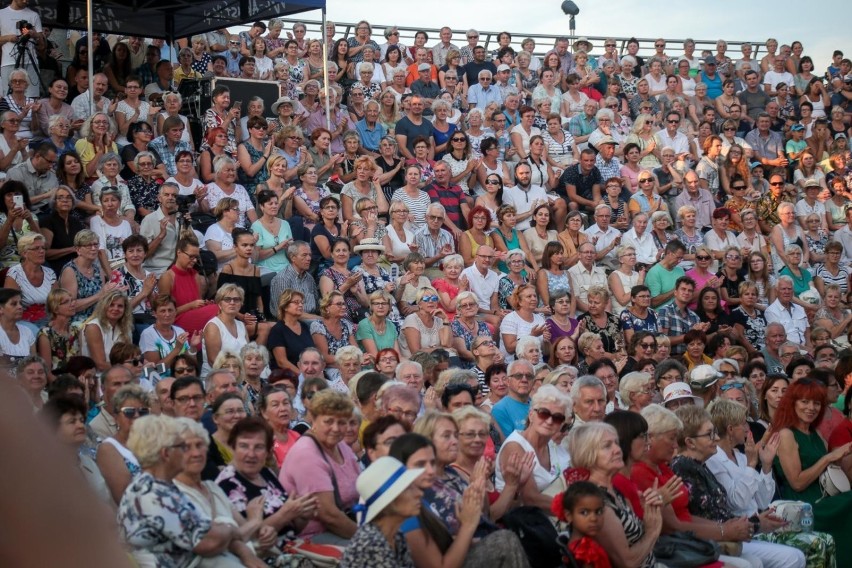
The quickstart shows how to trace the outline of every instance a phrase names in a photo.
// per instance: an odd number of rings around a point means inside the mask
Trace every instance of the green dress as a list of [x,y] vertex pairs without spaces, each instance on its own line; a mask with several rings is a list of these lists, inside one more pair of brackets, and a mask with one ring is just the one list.
[[[775,457],[773,468],[779,483],[782,499],[805,501],[812,504],[814,512],[814,531],[827,533],[833,536],[836,544],[836,558],[845,559],[852,558],[852,541],[849,537],[852,524],[849,517],[852,510],[852,492],[845,493],[832,497],[823,498],[818,479],[802,491],[798,492],[792,489],[785,477],[778,458]],[[807,434],[795,429],[791,430],[798,445],[802,471],[815,465],[827,452],[825,443],[816,431]]]

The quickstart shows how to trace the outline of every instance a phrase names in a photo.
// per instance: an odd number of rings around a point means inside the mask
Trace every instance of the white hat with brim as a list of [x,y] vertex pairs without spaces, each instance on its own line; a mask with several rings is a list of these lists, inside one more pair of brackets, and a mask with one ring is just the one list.
[[275,101],[271,106],[271,109],[273,113],[277,114],[279,107],[283,104],[290,104],[292,108],[295,106],[293,101],[290,97],[284,96]]
[[580,37],[574,42],[573,46],[573,50],[576,51],[580,50],[580,45],[584,44],[587,46],[584,51],[588,52],[592,50],[593,46],[591,42],[585,37]]
[[389,505],[423,473],[423,468],[410,469],[393,457],[386,456],[377,459],[364,471],[358,477],[356,486],[362,502],[352,509],[359,514],[359,525],[370,522],[383,510]]
[[663,391],[663,401],[664,405],[671,401],[683,399],[692,399],[696,405],[703,405],[703,399],[694,395],[689,385],[683,382],[674,382],[665,387]]
[[378,239],[362,239],[359,245],[354,246],[354,252],[371,251],[369,250],[375,251],[384,252],[385,248]]

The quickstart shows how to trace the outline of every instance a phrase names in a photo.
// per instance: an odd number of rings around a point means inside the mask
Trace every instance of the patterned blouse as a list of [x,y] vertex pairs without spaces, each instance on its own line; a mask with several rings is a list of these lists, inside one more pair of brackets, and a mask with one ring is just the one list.
[[673,458],[670,466],[673,472],[682,479],[689,492],[689,513],[714,521],[723,522],[735,517],[729,507],[725,489],[716,479],[705,464],[694,459],[681,455]]
[[[605,505],[611,508],[619,520],[623,528],[625,537],[629,546],[633,546],[643,538],[644,534],[644,525],[640,519],[632,509],[627,500],[618,490],[613,489],[614,496],[609,491],[605,492]],[[639,566],[643,568],[649,568],[655,565],[656,561],[652,551],[644,558]]]
[[609,353],[614,353],[624,346],[623,336],[620,328],[621,323],[618,317],[608,312],[606,314],[607,322],[603,327],[599,327],[594,321],[593,317],[588,313],[583,314],[577,319],[581,324],[585,323],[585,330],[599,334],[603,342],[604,350]]
[[[255,485],[236,470],[232,464],[222,470],[216,479],[216,483],[227,496],[236,511],[245,516],[248,503],[253,499],[259,496],[264,496],[263,518],[267,518],[283,507],[288,499],[288,494],[271,470],[264,468],[259,473],[266,483],[266,486]],[[286,528],[279,532],[282,534],[288,529]]]
[[410,555],[405,537],[400,531],[396,533],[394,539],[394,547],[392,548],[387,539],[379,528],[371,522],[361,526],[357,531],[346,547],[341,566],[355,568],[365,567],[378,568],[414,568],[414,564]]
[[201,518],[194,507],[174,483],[156,479],[150,473],[144,472],[131,481],[122,498],[118,510],[118,524],[123,539],[132,549],[152,553],[156,558],[158,568],[181,568],[189,565],[194,557],[193,549],[204,537],[210,529],[210,522]]

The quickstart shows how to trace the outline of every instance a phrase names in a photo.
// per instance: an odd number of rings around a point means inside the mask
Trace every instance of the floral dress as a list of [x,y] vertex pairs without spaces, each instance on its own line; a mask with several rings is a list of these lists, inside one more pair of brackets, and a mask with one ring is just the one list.
[[[365,312],[364,308],[360,303],[351,289],[343,293],[344,300],[347,306],[348,318],[351,322],[357,322],[364,318]],[[348,276],[336,270],[331,266],[321,273],[321,276],[325,276],[331,279],[334,285],[335,290],[340,291]],[[329,352],[332,352],[330,348]]]
[[[503,275],[498,283],[498,303],[503,310],[512,310],[515,308],[509,304],[509,300],[517,285],[510,279],[508,275]],[[522,276],[522,283],[517,286],[526,285],[529,281],[527,277]]]
[[[465,345],[465,349],[470,350],[472,343],[476,337],[490,337],[491,333],[485,323],[481,321],[475,321],[476,329],[475,333],[470,330],[457,319],[454,319],[451,323],[451,328],[452,336],[462,338]],[[473,368],[475,364],[473,361],[461,361],[462,368]]]
[[601,338],[603,342],[604,350],[609,353],[614,353],[624,347],[624,342],[622,333],[620,329],[621,323],[618,317],[608,312],[606,313],[607,323],[602,327],[597,326],[589,313],[582,314],[578,319],[581,324],[585,323],[585,329],[590,332],[597,333]]
[[118,510],[118,525],[123,541],[134,550],[153,554],[156,559],[156,565],[161,568],[181,568],[189,565],[195,556],[193,550],[209,531],[211,526],[210,522],[201,518],[194,507],[174,483],[156,479],[150,473],[144,472],[131,481],[122,498]]
[[54,370],[64,366],[70,358],[80,354],[79,334],[71,330],[67,336],[61,334],[55,330],[50,326],[46,326],[39,329],[36,339],[37,342],[40,337],[45,337],[49,343],[51,355],[50,369]]
[[[268,168],[264,165],[254,176],[249,176],[240,168],[238,169],[239,173],[240,183],[244,186],[250,197],[253,203],[256,202],[255,195],[256,187],[260,184],[266,182],[269,178]],[[252,164],[259,162],[264,157],[265,148],[257,149],[251,144],[245,142],[241,145],[245,147],[249,154]]]
[[213,128],[220,127],[225,129],[228,137],[228,143],[224,149],[225,153],[232,156],[236,154],[237,145],[236,138],[236,120],[229,120],[226,126],[223,120],[212,107],[205,112],[203,125],[205,136],[205,141],[202,143],[201,150],[206,150],[209,146],[206,142],[206,132]]
[[313,200],[306,194],[300,185],[295,191],[295,196],[300,198],[305,201],[305,202],[314,214],[319,215],[320,213],[320,208],[319,204],[322,199],[331,195],[331,193],[325,186],[318,186],[317,189],[319,193],[319,197],[317,200]]
[[[362,282],[364,283],[365,291],[368,296],[374,292],[384,290],[386,285],[393,282],[388,272],[383,267],[378,267],[379,275],[375,276],[369,273],[363,269],[363,264],[353,268],[353,272],[357,272],[363,274]],[[392,301],[390,311],[387,319],[393,323],[397,330],[398,336],[401,332],[402,318],[395,301]]]
[[[100,292],[103,285],[101,273],[100,262],[93,263],[93,275],[91,279],[82,274],[75,262],[71,261],[64,267],[69,267],[74,272],[78,289],[77,294],[77,299],[80,300],[94,296]],[[93,312],[96,304],[92,304],[91,306],[77,313],[72,320],[72,323],[80,323],[89,317]]]
[[129,180],[128,186],[132,202],[136,209],[143,208],[153,211],[159,208],[159,202],[158,198],[161,182],[159,184],[156,178],[152,178],[150,181],[146,181],[142,176],[137,175]]
[[[289,497],[277,478],[268,468],[261,469],[260,474],[266,483],[266,487],[257,485],[251,482],[236,470],[232,464],[222,470],[216,479],[216,483],[227,496],[236,511],[245,516],[248,503],[253,499],[260,496],[264,497],[263,517],[267,518],[283,507]],[[285,535],[292,527],[285,527],[278,534]]]
[[355,331],[354,324],[345,319],[341,321],[342,332],[339,338],[334,336],[327,328],[323,320],[313,320],[310,325],[309,329],[311,334],[322,335],[327,341],[329,353],[335,353],[341,348],[350,345],[349,338],[354,336]]
[[379,528],[373,522],[361,525],[346,547],[341,566],[362,567],[369,566],[373,568],[414,568],[414,564],[409,552],[405,536],[400,532],[395,533],[393,549],[387,539]]

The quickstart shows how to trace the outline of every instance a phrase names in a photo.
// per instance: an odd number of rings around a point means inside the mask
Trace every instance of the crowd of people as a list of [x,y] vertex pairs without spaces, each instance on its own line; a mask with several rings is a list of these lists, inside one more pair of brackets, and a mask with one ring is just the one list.
[[[346,38],[327,25],[329,61],[322,61],[322,39],[307,39],[305,24],[271,20],[234,35],[223,30],[187,38],[179,49],[133,37],[96,36],[90,55],[85,38],[74,43],[72,64],[50,82],[46,98],[32,98],[28,73],[8,69],[9,92],[0,99],[0,347],[2,370],[21,386],[22,400],[51,425],[99,502],[117,518],[115,535],[140,566],[430,566],[640,566],[833,567],[852,550],[846,538],[852,473],[852,345],[852,173],[849,149],[852,63],[838,50],[823,76],[798,41],[784,46],[770,38],[760,61],[744,43],[740,59],[729,57],[725,41],[700,56],[689,39],[677,54],[660,38],[647,59],[632,38],[622,54],[609,38],[598,55],[589,40],[560,38],[541,59],[531,38],[516,52],[507,31],[489,53],[471,28],[460,48],[446,27],[433,47],[424,31],[407,47],[390,26],[379,43],[365,20]],[[176,85],[205,75],[277,82],[280,98],[233,101],[227,86],[215,87],[199,141],[192,138]],[[35,39],[43,32],[36,15],[18,2],[8,12],[32,21]],[[95,60],[94,92],[88,93],[88,58]],[[774,507],[779,498],[796,503],[792,515]]]

